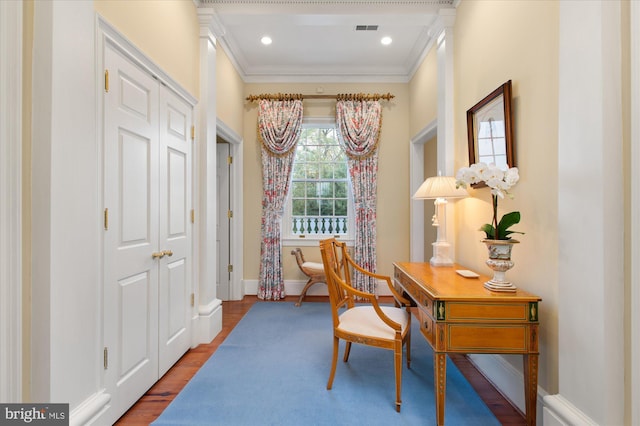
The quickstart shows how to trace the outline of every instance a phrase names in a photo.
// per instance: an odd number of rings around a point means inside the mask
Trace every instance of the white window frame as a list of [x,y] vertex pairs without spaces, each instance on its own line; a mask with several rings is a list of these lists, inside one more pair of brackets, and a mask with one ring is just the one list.
[[[292,228],[292,219],[291,182],[289,188],[290,188],[284,208],[284,212],[282,222],[281,234],[283,246],[317,246],[320,240],[331,237],[331,235],[323,234],[318,234],[296,235],[291,232]],[[352,185],[350,181],[349,174],[347,174],[349,182],[347,186],[348,187],[347,226],[347,235],[340,235],[337,239],[351,245],[354,243],[355,239],[354,226],[355,228],[355,211],[353,201]],[[303,119],[302,128],[338,128],[334,118],[324,117],[309,117]]]

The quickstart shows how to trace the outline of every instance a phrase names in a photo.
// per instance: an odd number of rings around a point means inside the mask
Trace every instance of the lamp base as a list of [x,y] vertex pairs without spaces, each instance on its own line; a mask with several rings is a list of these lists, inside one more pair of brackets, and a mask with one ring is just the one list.
[[433,266],[452,266],[453,262],[449,255],[450,247],[450,243],[440,241],[432,243],[433,249],[433,256],[430,260],[430,264]]

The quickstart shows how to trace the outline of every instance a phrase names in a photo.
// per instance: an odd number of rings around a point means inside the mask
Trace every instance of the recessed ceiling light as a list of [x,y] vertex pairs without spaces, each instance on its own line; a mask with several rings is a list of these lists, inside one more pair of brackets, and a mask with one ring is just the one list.
[[381,43],[384,45],[389,45],[393,42],[392,41],[391,37],[386,36],[381,39]]
[[261,39],[261,43],[265,45],[270,45],[272,43],[272,39],[268,36],[263,36]]

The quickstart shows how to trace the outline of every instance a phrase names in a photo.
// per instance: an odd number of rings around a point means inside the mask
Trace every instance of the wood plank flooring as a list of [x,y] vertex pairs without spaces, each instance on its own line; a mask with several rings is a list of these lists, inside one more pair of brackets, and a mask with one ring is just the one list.
[[[121,426],[146,426],[156,419],[225,339],[235,326],[257,300],[256,296],[247,296],[241,301],[235,301],[223,302],[223,311],[222,330],[211,343],[202,345],[190,350],[151,388],[115,424]],[[504,425],[525,425],[526,421],[522,413],[510,404],[474,366],[465,355],[451,354],[450,358],[474,388],[499,421]],[[327,297],[315,296],[307,296],[303,303],[328,302]],[[284,301],[293,302],[297,301],[298,296],[288,296]]]

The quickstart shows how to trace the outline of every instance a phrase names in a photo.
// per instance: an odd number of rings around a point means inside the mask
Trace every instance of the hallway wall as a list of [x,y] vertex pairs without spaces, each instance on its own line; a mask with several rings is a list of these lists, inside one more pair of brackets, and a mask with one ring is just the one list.
[[[514,199],[505,198],[499,202],[499,215],[516,210],[522,213],[522,221],[512,229],[526,233],[518,238],[522,243],[515,247],[513,258],[516,266],[507,275],[518,287],[543,297],[540,306],[540,361],[539,386],[551,392],[557,389],[558,365],[557,321],[558,251],[557,187],[558,175],[558,2],[539,2],[463,1],[458,8],[455,29],[454,67],[455,71],[455,134],[456,170],[463,166],[468,166],[468,148],[466,111],[507,80],[512,80],[512,104],[514,127],[515,160],[520,172],[520,181],[513,189]],[[467,267],[485,274],[492,273],[485,264],[486,248],[480,241],[484,235],[477,228],[491,220],[491,197],[488,189],[470,190],[471,197],[457,202],[457,259]],[[519,371],[523,370],[520,356],[504,357]]]
[[95,11],[102,16],[165,71],[170,75],[192,95],[197,96],[199,92],[199,25],[195,5],[193,1],[170,0],[93,0]]

